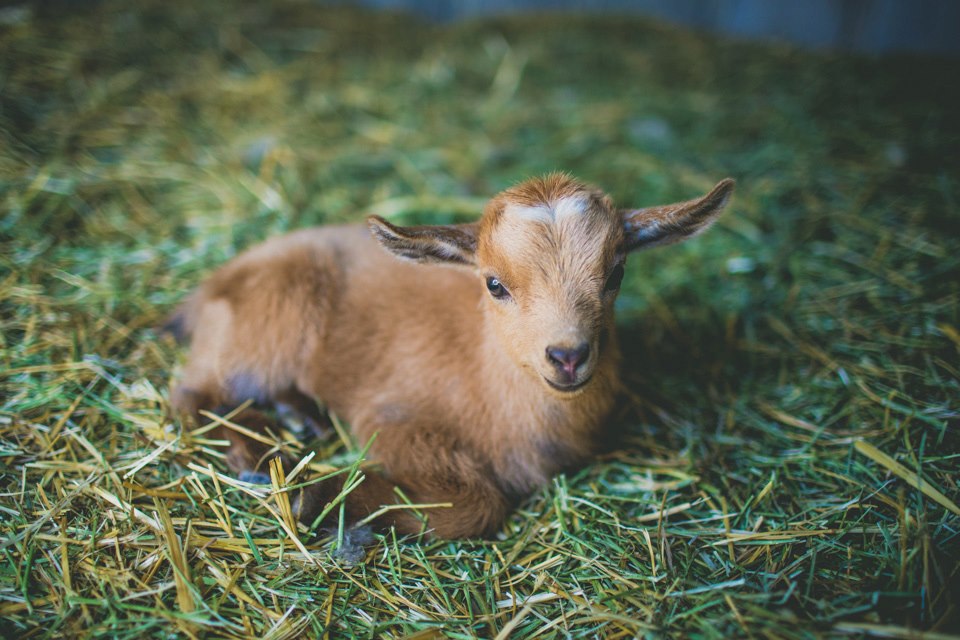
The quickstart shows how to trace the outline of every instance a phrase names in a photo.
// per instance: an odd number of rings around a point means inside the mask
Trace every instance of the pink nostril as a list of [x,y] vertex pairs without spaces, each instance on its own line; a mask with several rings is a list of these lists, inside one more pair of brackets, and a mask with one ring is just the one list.
[[573,380],[576,375],[576,369],[587,360],[589,356],[590,348],[588,343],[584,343],[574,348],[547,347],[546,354],[549,361],[555,366],[566,374],[569,379]]

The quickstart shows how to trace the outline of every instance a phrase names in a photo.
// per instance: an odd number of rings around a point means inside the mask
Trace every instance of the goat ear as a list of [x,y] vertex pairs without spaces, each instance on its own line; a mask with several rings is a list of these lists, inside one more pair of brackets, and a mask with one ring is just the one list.
[[705,230],[717,219],[729,200],[736,182],[728,177],[716,185],[708,194],[697,199],[674,204],[622,211],[622,215],[626,242],[626,250],[631,251],[675,243],[691,237]]
[[371,216],[367,221],[373,236],[386,250],[403,259],[424,263],[439,263],[456,265],[471,266],[475,264],[478,225],[474,223],[454,225],[436,225],[401,227],[392,224],[378,216]]

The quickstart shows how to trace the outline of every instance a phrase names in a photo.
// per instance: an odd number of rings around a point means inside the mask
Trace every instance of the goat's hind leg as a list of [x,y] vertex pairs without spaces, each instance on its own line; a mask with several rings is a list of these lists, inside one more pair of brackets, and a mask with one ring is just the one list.
[[270,416],[245,401],[226,398],[219,392],[213,394],[180,385],[174,390],[171,401],[177,413],[196,428],[201,438],[226,442],[226,462],[231,471],[241,480],[258,483],[269,483],[269,460],[278,457],[285,468],[289,469],[293,466],[290,457],[281,450],[278,435],[280,430],[276,421]]
[[[196,416],[199,410],[233,409],[252,399],[257,406],[294,405],[310,427],[323,423],[318,410],[297,389],[305,360],[315,358],[330,303],[328,297],[337,282],[337,265],[332,253],[298,235],[272,240],[228,263],[209,278],[182,306],[168,325],[183,337],[190,339],[190,353],[183,380],[171,401],[181,412]],[[269,459],[278,455],[268,436],[279,432],[274,421],[255,408],[246,408],[231,420],[254,434],[255,438],[229,427],[219,427],[218,436],[230,441],[226,460],[235,473],[264,473]]]
[[290,389],[277,395],[274,400],[273,407],[280,421],[286,426],[304,438],[310,435],[324,438],[331,432],[332,424],[330,417],[315,400],[294,388]]
[[[255,372],[255,362],[244,362],[242,344],[237,344],[233,308],[224,300],[214,300],[205,302],[197,311],[197,321],[193,329],[189,356],[182,378],[171,394],[171,404],[175,412],[188,422],[200,427],[215,422],[221,423],[207,432],[204,437],[227,442],[226,461],[231,471],[243,480],[255,482],[269,482],[269,460],[278,456],[286,468],[292,467],[290,459],[280,451],[277,435],[280,431],[275,420],[256,407],[272,403],[272,391]],[[210,415],[230,417],[219,421]],[[251,406],[243,405],[253,401]]]

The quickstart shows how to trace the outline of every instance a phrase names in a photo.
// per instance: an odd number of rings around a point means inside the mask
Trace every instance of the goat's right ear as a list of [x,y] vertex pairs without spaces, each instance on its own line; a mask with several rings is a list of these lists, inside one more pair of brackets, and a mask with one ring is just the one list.
[[378,216],[371,216],[367,221],[373,236],[386,250],[403,259],[424,263],[438,263],[467,266],[474,265],[477,245],[478,225],[474,223],[454,225],[435,225],[399,227],[390,223]]

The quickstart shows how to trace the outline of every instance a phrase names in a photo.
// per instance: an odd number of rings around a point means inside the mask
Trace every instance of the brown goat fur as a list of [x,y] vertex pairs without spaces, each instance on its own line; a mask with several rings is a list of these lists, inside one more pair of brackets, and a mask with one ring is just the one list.
[[[510,188],[490,201],[478,223],[400,228],[374,216],[367,228],[357,225],[304,230],[263,243],[220,268],[175,312],[170,324],[191,340],[189,358],[171,402],[180,414],[198,416],[201,410],[230,410],[251,399],[261,406],[280,403],[314,415],[316,401],[348,422],[361,443],[375,437],[367,456],[378,464],[347,497],[344,510],[353,522],[398,501],[397,488],[414,503],[449,503],[453,506],[426,510],[428,529],[441,538],[488,536],[498,529],[512,505],[565,467],[580,464],[590,456],[617,394],[619,355],[612,310],[627,252],[678,241],[704,230],[720,213],[733,190],[733,180],[724,180],[702,199],[638,210],[617,210],[606,195],[563,174],[554,174]],[[222,426],[219,435],[230,442],[227,462],[236,473],[264,470],[275,449]],[[342,479],[309,486],[295,502],[302,520],[309,523],[342,488]],[[392,509],[376,523],[407,533],[420,532],[424,523],[407,509]],[[233,419],[248,429],[264,433],[272,428],[270,417],[249,407]]]

